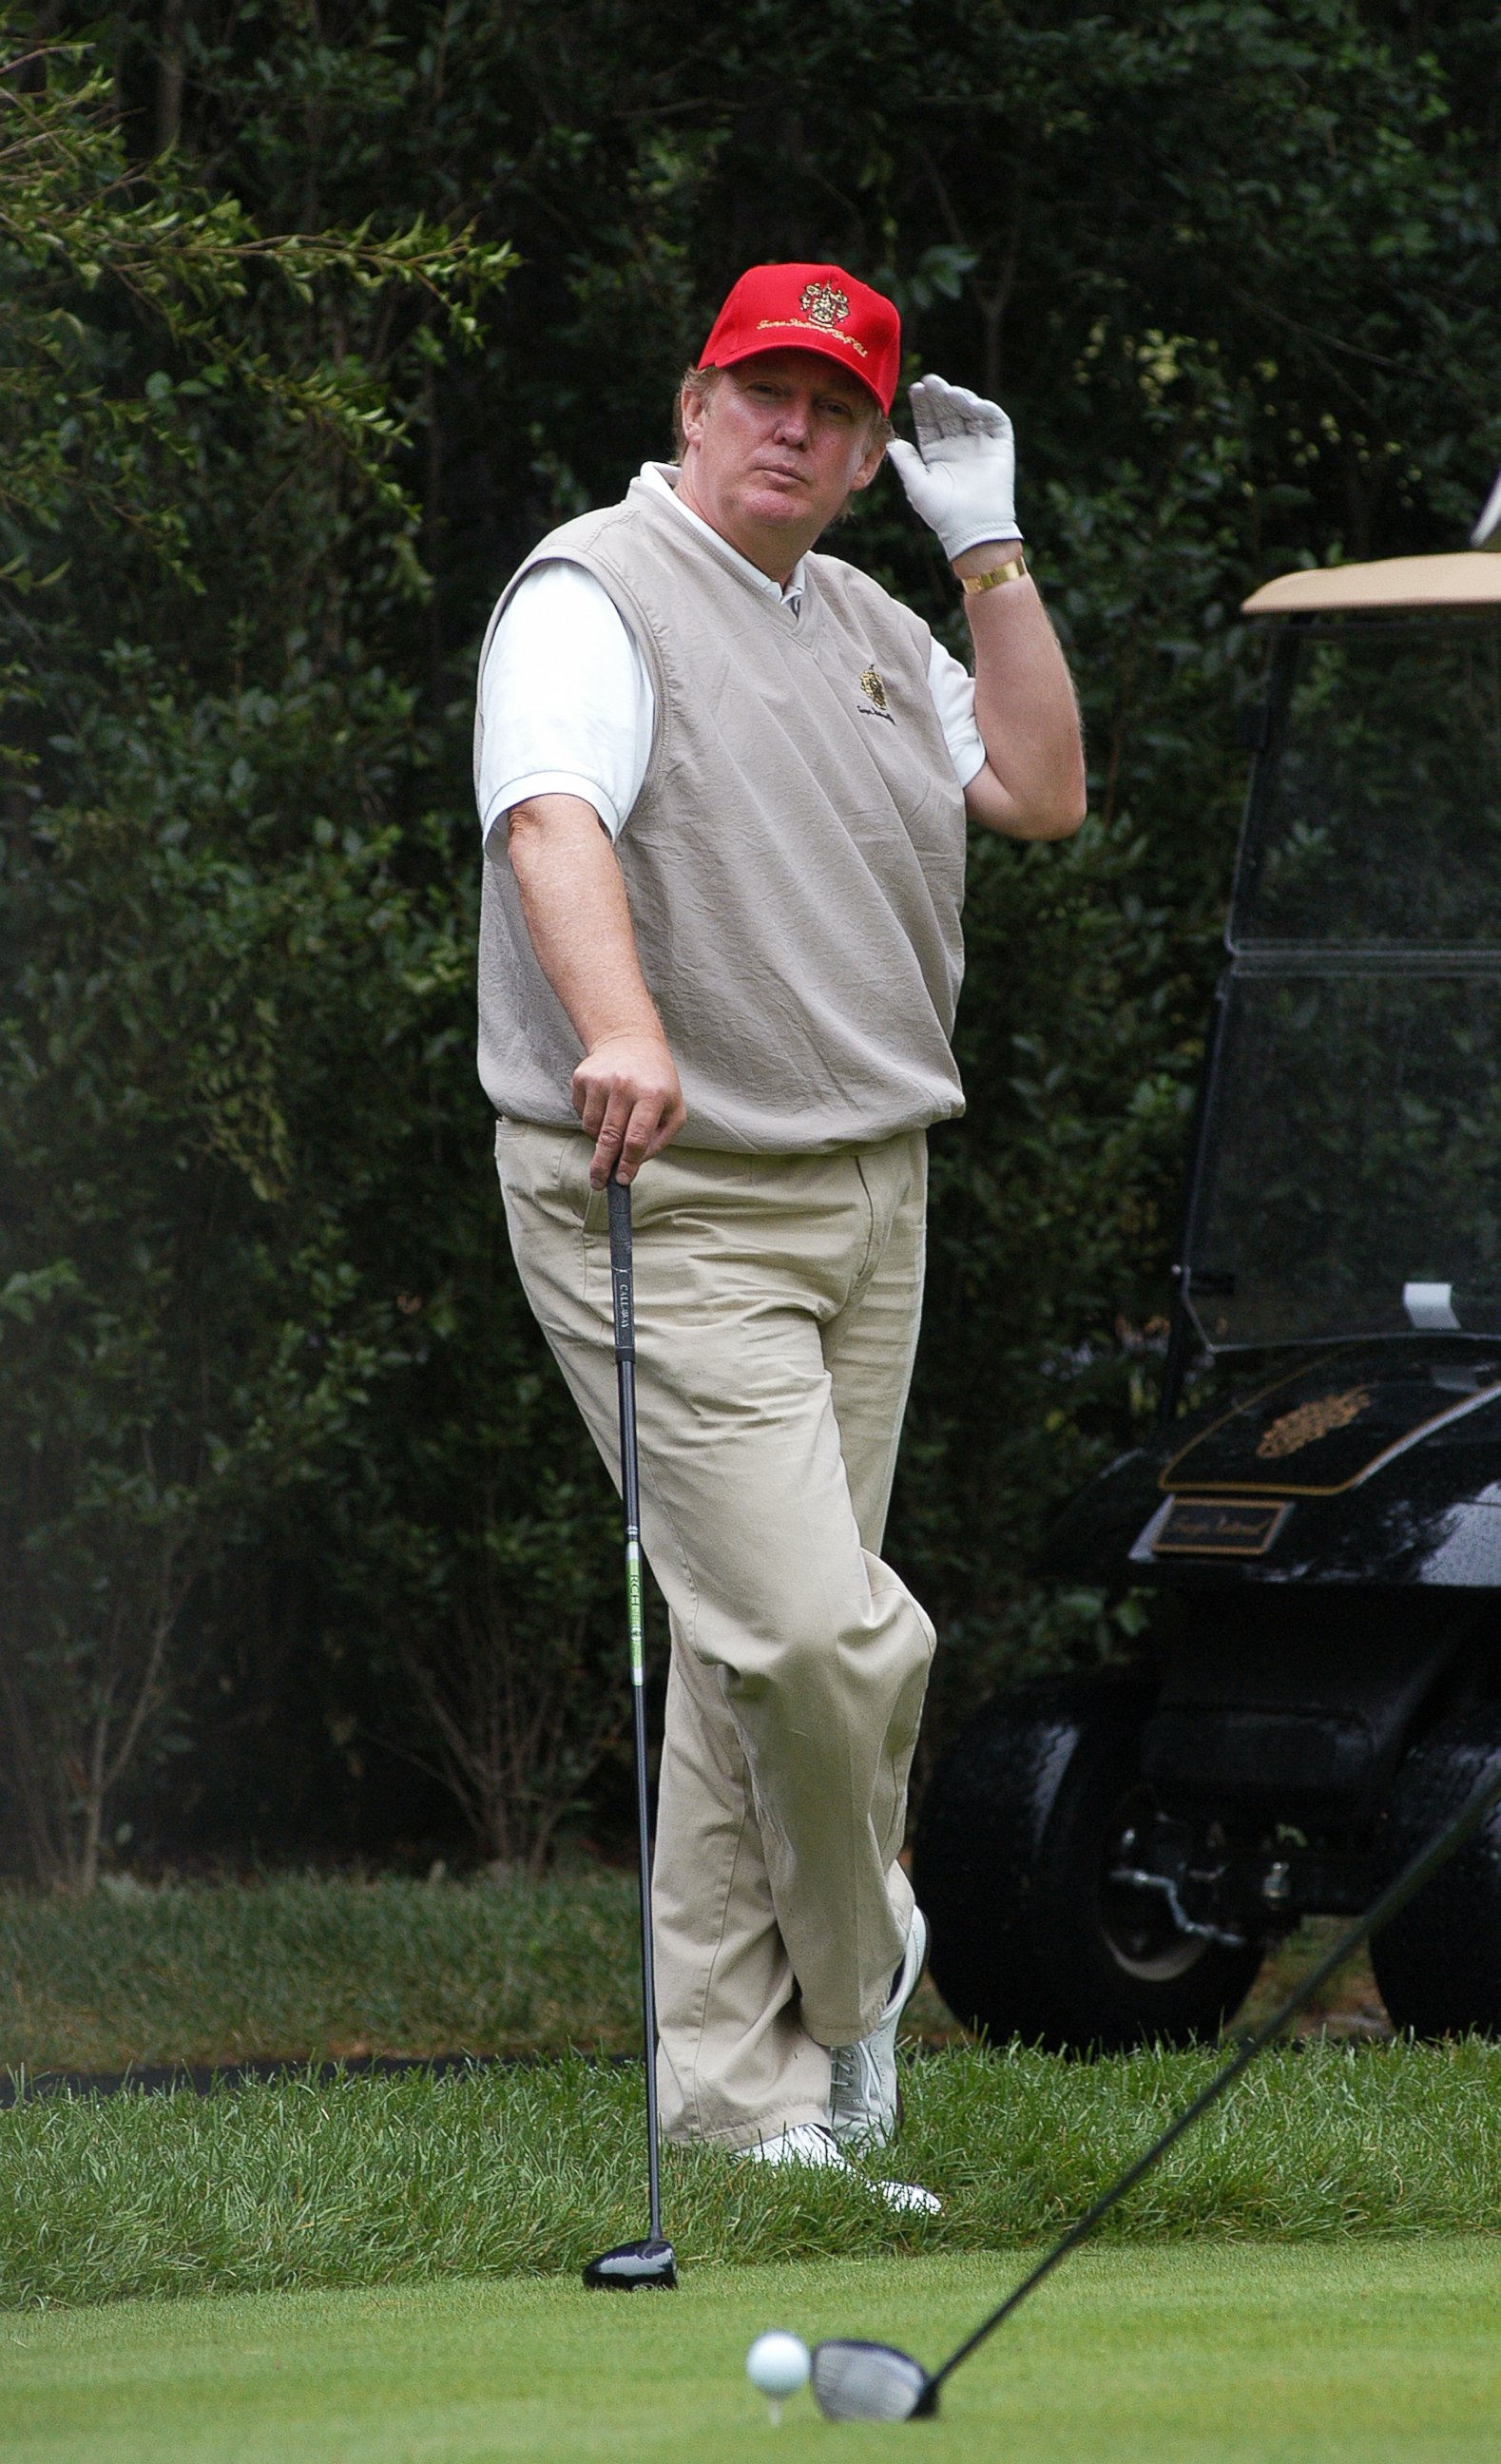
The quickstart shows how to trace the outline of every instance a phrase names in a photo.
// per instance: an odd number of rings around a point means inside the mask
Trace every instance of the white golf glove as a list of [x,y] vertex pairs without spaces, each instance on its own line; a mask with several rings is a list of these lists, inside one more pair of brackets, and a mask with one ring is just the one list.
[[951,561],[968,547],[986,541],[1004,541],[1021,538],[1014,512],[1015,458],[1012,422],[1001,407],[934,375],[913,385],[909,397],[917,443],[893,442],[887,451],[914,510],[934,529]]

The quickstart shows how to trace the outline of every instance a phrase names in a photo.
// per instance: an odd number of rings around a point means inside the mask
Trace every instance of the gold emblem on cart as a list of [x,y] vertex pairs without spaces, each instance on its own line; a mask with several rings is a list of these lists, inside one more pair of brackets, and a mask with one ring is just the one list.
[[867,715],[873,715],[894,722],[894,715],[891,709],[884,681],[872,664],[863,671],[858,680],[860,689],[867,700],[862,706]]
[[847,295],[836,286],[827,282],[809,282],[801,295],[800,305],[805,315],[819,327],[830,328],[849,318],[850,302]]
[[1280,1459],[1293,1454],[1335,1430],[1353,1424],[1369,1408],[1371,1397],[1368,1388],[1357,1387],[1340,1394],[1325,1396],[1301,1405],[1271,1422],[1255,1448],[1259,1460]]

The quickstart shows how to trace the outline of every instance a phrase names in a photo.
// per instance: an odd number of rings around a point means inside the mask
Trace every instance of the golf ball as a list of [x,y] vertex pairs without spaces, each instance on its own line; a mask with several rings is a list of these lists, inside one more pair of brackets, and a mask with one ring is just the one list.
[[811,2355],[800,2337],[785,2331],[770,2331],[760,2336],[749,2348],[745,2367],[754,2387],[771,2399],[780,2399],[795,2393],[808,2381]]

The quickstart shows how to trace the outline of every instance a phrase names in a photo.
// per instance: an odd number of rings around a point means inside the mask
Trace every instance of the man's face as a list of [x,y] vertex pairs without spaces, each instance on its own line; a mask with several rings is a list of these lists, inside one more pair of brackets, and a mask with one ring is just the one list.
[[724,370],[704,402],[685,398],[682,494],[689,504],[753,561],[783,580],[854,492],[869,485],[880,465],[885,445],[872,433],[874,400],[864,385],[821,354],[786,349],[759,354]]

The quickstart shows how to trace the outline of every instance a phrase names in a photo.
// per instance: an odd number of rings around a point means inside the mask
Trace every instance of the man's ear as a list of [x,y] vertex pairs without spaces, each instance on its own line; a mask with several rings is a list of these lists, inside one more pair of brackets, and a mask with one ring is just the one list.
[[878,436],[872,443],[860,466],[851,485],[852,492],[859,492],[868,488],[872,482],[886,457],[887,440]]
[[698,394],[685,385],[680,396],[680,419],[685,444],[696,445],[701,435],[709,396]]

